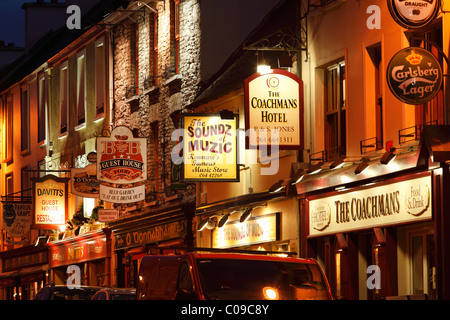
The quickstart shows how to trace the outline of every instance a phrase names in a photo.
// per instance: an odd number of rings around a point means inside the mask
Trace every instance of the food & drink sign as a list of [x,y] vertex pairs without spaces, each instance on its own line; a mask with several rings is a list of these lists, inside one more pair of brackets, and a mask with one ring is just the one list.
[[264,74],[256,73],[249,77],[245,81],[245,120],[246,130],[249,130],[249,138],[247,141],[247,147],[257,147],[277,144],[280,149],[301,149],[303,146],[303,85],[302,80],[290,72],[283,70],[273,69],[271,73]]
[[440,5],[440,0],[388,0],[388,7],[392,17],[397,23],[403,27],[413,29],[422,27],[426,25],[435,19],[439,11]]
[[112,130],[110,137],[97,137],[97,151],[98,155],[97,168],[97,178],[102,181],[118,184],[128,184],[143,181],[147,179],[147,147],[145,138],[134,138],[131,130],[124,126],[118,126]]
[[345,193],[340,192],[336,195],[327,197],[315,197],[308,200],[309,210],[309,236],[318,236],[392,225],[410,222],[416,222],[432,219],[431,177],[429,174],[404,181],[385,184],[372,188],[367,188]]
[[34,216],[32,228],[37,229],[59,229],[60,226],[64,226],[68,217],[68,211],[67,207],[68,201],[68,180],[70,179],[60,178],[52,175],[48,175],[41,178],[32,178],[34,198],[33,199]]
[[422,104],[427,102],[434,98],[440,90],[442,82],[442,70],[438,61],[431,52],[419,47],[408,47],[396,53],[389,63],[387,70],[387,82],[392,93],[401,101],[410,104]]

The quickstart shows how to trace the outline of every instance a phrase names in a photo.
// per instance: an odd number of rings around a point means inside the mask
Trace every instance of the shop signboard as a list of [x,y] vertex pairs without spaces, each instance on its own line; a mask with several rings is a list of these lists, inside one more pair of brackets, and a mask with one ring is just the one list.
[[442,80],[442,70],[439,62],[431,52],[419,47],[408,47],[396,53],[389,63],[386,74],[389,87],[394,96],[403,102],[414,105],[426,103],[435,97],[441,88]]
[[71,168],[71,192],[76,195],[88,198],[99,198],[99,188],[101,181],[97,179],[97,168],[95,164],[91,164],[83,168]]
[[388,7],[391,15],[396,22],[400,25],[405,28],[412,29],[420,28],[426,25],[435,19],[439,11],[440,5],[440,0],[410,0],[412,1],[404,0],[388,0]]
[[100,186],[99,199],[103,201],[114,203],[131,203],[145,200],[145,185],[135,186],[137,187],[123,188],[117,188],[111,187],[101,184]]
[[110,222],[118,219],[119,217],[119,210],[117,209],[99,209],[98,212],[98,221],[101,222]]
[[134,138],[132,131],[128,127],[122,126],[118,126],[112,130],[110,137],[97,137],[97,178],[101,181],[118,184],[128,184],[143,181],[147,179],[147,142],[146,138]]
[[347,192],[343,191],[331,196],[319,196],[308,199],[309,217],[309,236],[319,236],[386,226],[423,221],[432,219],[432,185],[431,176],[428,174],[408,180],[398,182],[384,183],[374,187],[364,187],[354,191]]
[[238,115],[233,115],[233,119],[229,120],[222,120],[219,114],[184,114],[182,119],[184,131],[183,142],[183,180],[192,182],[195,181],[219,181],[234,182],[239,181],[239,168],[238,161],[239,147],[237,135],[238,123]]
[[239,221],[231,221],[221,228],[215,228],[213,231],[213,248],[227,248],[236,247],[269,242],[279,240],[280,236],[279,229],[279,213],[272,213],[266,215],[253,217],[242,223]]
[[3,229],[12,237],[19,238],[26,237],[31,228],[32,220],[32,216],[31,211],[32,205],[31,201],[13,201],[9,202],[3,202]]
[[256,73],[249,77],[245,81],[245,129],[248,130],[247,139],[247,148],[256,148],[262,146],[268,146],[277,144],[279,149],[303,149],[303,83],[301,79],[290,72],[279,69],[273,69],[270,73],[264,74]]
[[65,178],[60,178],[53,175],[47,175],[40,178],[32,178],[33,190],[33,218],[32,229],[59,229],[66,224],[66,220],[68,219],[68,183],[69,179]]

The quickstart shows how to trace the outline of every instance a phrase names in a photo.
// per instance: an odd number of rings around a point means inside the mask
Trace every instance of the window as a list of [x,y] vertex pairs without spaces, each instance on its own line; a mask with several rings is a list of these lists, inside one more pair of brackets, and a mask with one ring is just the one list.
[[14,131],[13,124],[13,96],[11,95],[6,98],[6,100],[4,103],[4,116],[6,128],[5,129],[5,135],[4,158],[5,162],[9,162],[12,161],[13,157],[13,135]]
[[32,196],[31,187],[31,181],[30,177],[28,173],[28,167],[25,167],[21,169],[21,194],[22,200],[26,200],[25,199]]
[[28,95],[27,86],[25,86],[21,88],[21,102],[20,100],[21,106],[21,153],[25,153],[29,151],[30,126],[29,119],[29,110]]
[[326,86],[325,91],[325,145],[329,159],[332,159],[338,156],[342,156],[346,154],[346,96],[345,98],[346,87],[345,62],[342,61],[326,68],[325,81]]
[[86,110],[85,112],[86,104],[86,71],[85,56],[84,51],[78,55],[77,60],[77,117],[78,121],[77,122],[77,127],[85,123],[86,119],[85,118]]
[[68,78],[69,74],[68,73],[68,63],[66,62],[61,65],[60,70],[60,134],[65,134],[68,129]]
[[[421,47],[433,53],[442,66],[443,64],[443,59],[442,54],[439,54],[439,50],[443,48],[443,35],[441,22],[430,26],[423,30],[418,31],[414,33],[414,38],[412,42],[412,46]],[[415,106],[416,116],[416,125],[420,125],[433,123],[438,124],[444,124],[444,100],[443,85],[438,94],[430,101],[424,104],[418,105]]]
[[158,184],[159,186],[159,162],[158,151],[159,147],[158,134],[159,125],[158,121],[154,121],[156,122],[151,123],[151,128],[153,133],[154,147],[154,153],[153,153],[155,161],[155,169],[154,176],[156,180],[155,185],[155,190],[157,193],[159,189]]
[[38,76],[38,143],[45,143],[46,137],[46,131],[47,123],[46,119],[47,111],[47,104],[46,85],[45,76],[43,73]]
[[370,113],[371,118],[373,116],[375,130],[376,144],[376,149],[383,149],[383,101],[381,93],[382,73],[380,72],[381,64],[381,44],[377,44],[367,48],[367,52],[369,57],[370,64],[367,66],[368,82],[371,88],[367,88],[368,90],[366,96],[370,97],[370,101],[368,101],[368,105],[369,111],[373,108],[373,113]]
[[179,0],[172,0],[170,8],[170,18],[171,22],[170,31],[170,45],[171,45],[170,49],[171,53],[170,52],[171,62],[171,71],[178,75],[179,71],[179,61],[180,39],[180,5]]
[[131,52],[130,52],[132,60],[133,61],[131,66],[132,68],[132,86],[128,92],[128,96],[136,95],[139,94],[139,41],[139,24],[136,23],[131,26],[131,37],[130,42]]
[[152,80],[150,84],[155,85],[157,84],[158,66],[158,13],[154,12],[152,12],[150,16],[150,46],[151,50],[150,59],[150,67],[151,69],[153,74],[150,75]]
[[12,172],[5,175],[5,188],[6,188],[5,192],[6,196],[6,200],[14,201],[13,200],[13,195],[14,191],[13,184],[13,174]]
[[95,89],[96,95],[96,116],[100,116],[100,115],[104,114],[105,105],[106,87],[105,85],[106,81],[105,47],[103,37],[102,39],[97,40],[95,50],[95,79],[96,91]]

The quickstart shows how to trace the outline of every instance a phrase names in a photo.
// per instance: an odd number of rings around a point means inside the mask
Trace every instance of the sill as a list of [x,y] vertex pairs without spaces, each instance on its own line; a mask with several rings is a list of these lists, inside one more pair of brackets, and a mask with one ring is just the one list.
[[67,137],[68,135],[68,133],[66,132],[59,134],[58,139],[60,140]]
[[144,94],[151,94],[157,91],[158,89],[159,91],[159,87],[154,85],[154,86],[149,87],[149,88],[144,90],[143,93]]
[[125,102],[128,103],[135,101],[138,101],[139,99],[139,95],[135,95],[133,96],[129,97],[131,98],[125,99]]
[[98,115],[94,118],[93,122],[96,123],[100,122],[100,121],[104,120],[104,113]]
[[31,154],[31,151],[28,149],[23,150],[21,152],[21,156],[24,157],[25,157]]
[[172,82],[176,80],[182,79],[182,78],[181,74],[175,74],[175,75],[165,81],[165,83],[166,85],[171,83]]
[[39,148],[43,148],[47,147],[47,141],[45,140],[38,142],[38,146]]
[[75,131],[79,131],[86,128],[86,124],[85,122],[75,127]]

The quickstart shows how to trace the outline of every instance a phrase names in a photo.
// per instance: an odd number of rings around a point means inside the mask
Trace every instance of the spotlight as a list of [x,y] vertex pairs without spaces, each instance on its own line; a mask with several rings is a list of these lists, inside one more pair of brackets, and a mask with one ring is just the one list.
[[330,168],[331,169],[337,169],[342,167],[345,163],[343,158],[339,158],[335,160],[331,163]]
[[230,213],[229,213],[225,215],[220,219],[218,226],[218,228],[221,228],[226,225],[226,224],[229,220]]
[[292,174],[291,179],[291,184],[293,185],[299,183],[303,178],[305,174],[303,170],[304,169],[299,169],[299,170]]
[[366,170],[369,166],[368,161],[369,163],[369,158],[363,158],[362,161],[357,167],[354,172],[355,172],[356,175],[360,174]]
[[394,154],[395,148],[391,148],[389,151],[385,152],[380,160],[380,163],[386,165],[387,165],[393,161],[395,159],[396,155]]
[[227,110],[223,109],[225,110],[219,111],[221,120],[234,120],[234,115],[232,111],[228,110]]
[[321,168],[323,164],[323,162],[319,162],[318,164],[312,166],[307,170],[307,174],[314,174],[320,172],[322,168]]
[[201,222],[198,227],[197,231],[201,231],[205,229],[205,227],[210,230],[214,229],[215,228],[215,224],[212,220],[211,218],[207,218],[202,221]]
[[269,192],[271,193],[275,193],[283,189],[283,184],[284,180],[279,180],[278,182],[274,184],[269,188]]
[[258,72],[261,74],[266,74],[270,72],[271,71],[271,67],[270,64],[266,58],[265,60],[263,53],[262,54],[260,59],[257,51],[257,72]]
[[247,209],[241,216],[240,219],[240,223],[246,222],[250,217],[252,212],[252,208]]

